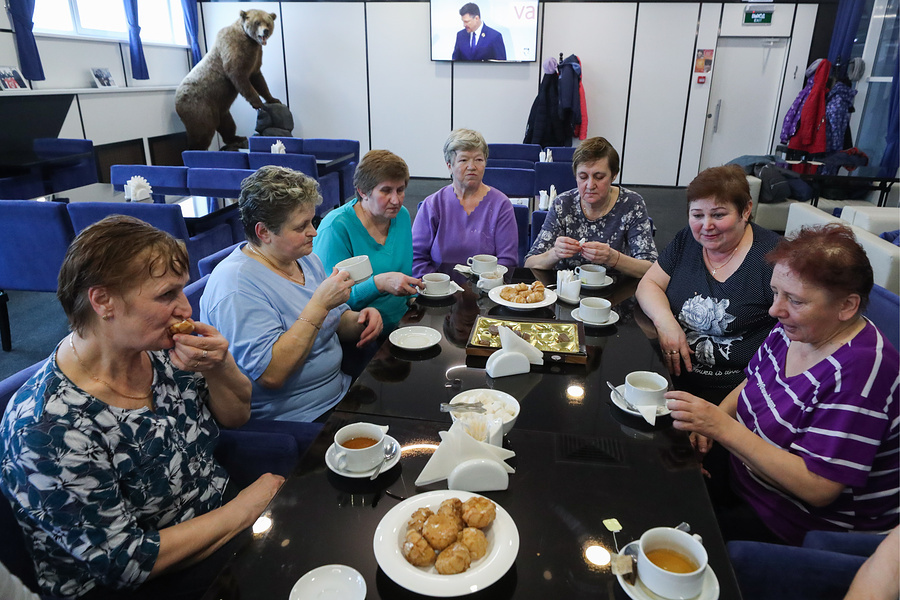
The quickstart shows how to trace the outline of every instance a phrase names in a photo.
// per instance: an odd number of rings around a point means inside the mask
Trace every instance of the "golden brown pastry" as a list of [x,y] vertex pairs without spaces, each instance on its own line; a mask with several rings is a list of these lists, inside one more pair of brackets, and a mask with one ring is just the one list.
[[442,551],[438,556],[435,563],[436,568],[439,573],[448,575],[460,573],[468,569],[471,563],[471,557],[470,552],[467,547],[457,541]]
[[180,322],[174,324],[169,327],[168,331],[170,335],[181,334],[189,334],[193,333],[194,329],[193,323],[189,318]]
[[437,513],[451,516],[455,520],[458,530],[461,530],[466,526],[462,518],[462,501],[458,498],[450,498],[442,502],[439,507]]
[[496,509],[494,503],[486,498],[478,496],[473,496],[463,503],[463,519],[469,527],[474,527],[482,529],[491,524],[496,515]]
[[462,544],[469,550],[472,561],[482,558],[486,554],[488,545],[487,539],[482,530],[468,526],[461,531],[458,538],[458,542]]
[[402,547],[402,552],[407,561],[412,565],[421,567],[430,565],[435,562],[436,554],[434,550],[420,533],[414,530],[409,530],[406,536],[406,540]]
[[454,517],[450,515],[442,514],[435,514],[428,517],[424,524],[422,534],[428,542],[434,549],[439,551],[444,549],[457,540],[459,530]]
[[407,528],[421,533],[425,522],[427,518],[434,514],[432,510],[427,507],[423,507],[416,510],[411,516],[407,523]]

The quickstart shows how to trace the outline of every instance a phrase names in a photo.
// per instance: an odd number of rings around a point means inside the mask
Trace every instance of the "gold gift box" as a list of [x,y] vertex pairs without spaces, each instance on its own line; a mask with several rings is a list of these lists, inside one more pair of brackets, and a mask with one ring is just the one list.
[[[560,355],[564,362],[586,363],[586,356],[583,326],[579,323],[548,320],[537,320],[523,319],[513,320],[479,316],[472,329],[466,348],[467,355],[488,356],[501,347],[499,333],[491,333],[491,326],[505,326],[520,334],[529,342],[547,355]],[[563,334],[567,339],[559,340]]]

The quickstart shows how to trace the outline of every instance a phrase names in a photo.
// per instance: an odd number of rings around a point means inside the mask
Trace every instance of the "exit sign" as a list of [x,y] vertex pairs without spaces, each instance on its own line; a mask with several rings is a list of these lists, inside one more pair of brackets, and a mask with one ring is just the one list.
[[744,25],[769,25],[772,23],[773,9],[769,7],[762,8],[750,7],[746,7],[744,14]]

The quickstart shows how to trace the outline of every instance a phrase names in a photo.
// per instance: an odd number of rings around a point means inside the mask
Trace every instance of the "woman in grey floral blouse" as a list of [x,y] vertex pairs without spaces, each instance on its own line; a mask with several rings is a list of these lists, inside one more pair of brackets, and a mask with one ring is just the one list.
[[154,597],[174,598],[186,592],[187,582],[202,588],[202,582],[190,578],[206,565],[172,575],[208,557],[258,518],[284,479],[267,473],[226,503],[227,474],[212,458],[220,426],[239,427],[249,418],[251,386],[228,351],[228,342],[211,326],[196,322],[193,335],[170,332],[170,327],[191,317],[191,308],[182,290],[188,278],[188,257],[182,243],[142,221],[126,216],[111,216],[85,229],[70,246],[60,272],[58,294],[72,331],[28,382],[12,397],[0,425],[0,487],[12,506],[25,535],[42,592],[48,596],[74,598],[136,597],[135,591]]
[[633,277],[641,277],[657,258],[657,250],[653,241],[652,226],[642,197],[637,193],[612,183],[619,174],[619,155],[604,137],[584,139],[573,155],[573,165],[578,187],[559,195],[551,206],[540,233],[531,249],[526,256],[525,267],[551,269],[572,269],[582,264],[595,263]]

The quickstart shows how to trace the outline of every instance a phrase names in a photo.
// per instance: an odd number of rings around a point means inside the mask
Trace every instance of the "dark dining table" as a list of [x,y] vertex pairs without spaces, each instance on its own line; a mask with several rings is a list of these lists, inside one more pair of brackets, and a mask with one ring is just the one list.
[[[585,328],[586,364],[548,363],[525,374],[493,379],[484,370],[485,357],[468,355],[464,346],[477,315],[571,321],[574,306],[561,301],[538,311],[514,311],[496,304],[476,288],[474,279],[453,274],[464,290],[442,300],[417,297],[400,326],[423,325],[443,333],[438,346],[414,353],[385,342],[325,423],[323,430],[263,514],[271,519],[271,528],[253,536],[228,565],[204,598],[288,598],[296,581],[311,569],[330,564],[350,565],[365,577],[368,599],[429,598],[396,584],[379,565],[374,554],[374,532],[389,510],[403,500],[427,491],[448,489],[446,479],[423,487],[414,484],[451,421],[438,407],[461,391],[486,387],[512,394],[521,404],[520,415],[502,445],[515,453],[507,490],[481,493],[503,507],[514,522],[521,542],[512,567],[494,583],[471,594],[473,599],[628,598],[608,565],[593,563],[588,548],[598,546],[614,553],[652,527],[686,524],[703,539],[723,600],[741,598],[699,466],[686,434],[673,429],[670,416],[661,416],[653,426],[613,405],[606,383],[623,384],[626,373],[639,369],[666,373],[659,356],[635,316],[635,280],[624,278],[601,290],[582,291],[610,299],[619,318],[613,326]],[[385,425],[401,446],[400,462],[374,480],[345,478],[328,469],[324,458],[338,429],[359,420]],[[556,279],[553,272],[516,269],[505,276],[509,282]],[[617,519],[622,529],[615,534],[604,526],[605,519]]]

